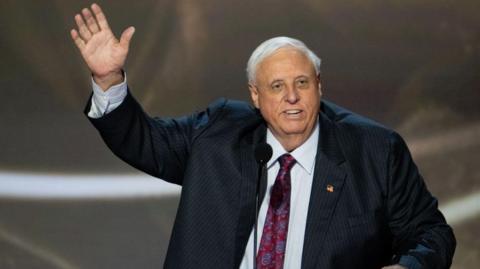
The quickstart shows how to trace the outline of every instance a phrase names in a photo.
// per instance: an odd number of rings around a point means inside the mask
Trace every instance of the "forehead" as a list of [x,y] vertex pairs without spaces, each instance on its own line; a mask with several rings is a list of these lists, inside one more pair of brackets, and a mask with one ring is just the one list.
[[289,77],[303,76],[315,75],[315,69],[309,58],[301,51],[295,48],[289,47],[279,49],[261,61],[258,67],[256,76],[258,80],[285,79]]

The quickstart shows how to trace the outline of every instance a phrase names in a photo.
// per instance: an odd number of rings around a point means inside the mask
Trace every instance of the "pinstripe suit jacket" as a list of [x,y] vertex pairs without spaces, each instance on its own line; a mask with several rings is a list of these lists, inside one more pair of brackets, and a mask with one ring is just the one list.
[[[378,268],[396,261],[402,255],[414,256],[427,268],[449,268],[455,247],[455,239],[452,231],[437,208],[437,201],[428,191],[412,160],[406,145],[398,134],[376,123],[323,100],[319,115],[320,133],[302,257],[302,268]],[[117,156],[133,166],[151,175],[182,186],[181,197],[164,266],[166,268],[238,268],[245,251],[246,244],[254,222],[254,201],[257,165],[253,153],[256,144],[265,140],[266,130],[265,122],[257,111],[246,103],[222,99],[213,103],[204,111],[185,117],[172,119],[148,117],[129,92],[127,97],[118,108],[101,118],[90,120],[97,129],[108,146]],[[334,185],[334,191],[329,193],[326,189],[326,185]],[[414,249],[420,244],[425,247],[422,252]],[[90,104],[86,105],[85,114],[90,110]]]

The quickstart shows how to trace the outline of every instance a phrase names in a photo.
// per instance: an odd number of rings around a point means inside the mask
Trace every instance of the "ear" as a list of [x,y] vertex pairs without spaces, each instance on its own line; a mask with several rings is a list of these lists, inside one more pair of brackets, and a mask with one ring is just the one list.
[[250,93],[251,98],[254,105],[257,109],[259,109],[258,94],[258,88],[254,85],[250,83],[248,85]]
[[317,75],[317,79],[318,87],[319,95],[322,96],[322,87],[321,83],[320,74]]

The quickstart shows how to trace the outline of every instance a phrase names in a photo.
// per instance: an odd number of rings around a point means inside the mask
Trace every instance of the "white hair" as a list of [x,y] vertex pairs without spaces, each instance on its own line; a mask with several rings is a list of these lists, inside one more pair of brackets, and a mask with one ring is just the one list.
[[317,76],[320,72],[320,66],[321,62],[320,58],[305,45],[302,41],[293,38],[281,36],[269,39],[265,41],[256,48],[253,52],[248,61],[246,70],[247,74],[247,78],[249,83],[253,83],[256,78],[256,73],[258,65],[267,57],[271,55],[276,51],[281,48],[288,47],[292,47],[298,50],[306,55],[313,65],[315,69]]

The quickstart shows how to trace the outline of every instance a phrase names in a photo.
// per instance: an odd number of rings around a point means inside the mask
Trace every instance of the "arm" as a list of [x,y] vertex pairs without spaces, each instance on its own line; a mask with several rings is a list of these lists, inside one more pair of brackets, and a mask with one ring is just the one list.
[[[148,116],[128,91],[126,96],[122,103],[114,110],[100,118],[88,118],[97,129],[105,142],[115,155],[134,167],[151,175],[182,186],[184,173],[186,169],[192,146],[198,137],[221,116],[227,101],[222,99],[214,103],[205,110],[188,116],[177,118],[153,118]],[[90,110],[91,98],[84,111],[86,115]]]
[[75,19],[78,29],[71,30],[71,36],[93,76],[94,93],[85,111],[91,121],[98,130],[110,149],[119,157],[133,166],[152,175],[178,184],[182,184],[183,173],[191,139],[192,121],[188,118],[165,120],[149,118],[143,111],[140,106],[128,92],[126,82],[121,83],[123,80],[122,71],[128,52],[129,44],[134,32],[134,28],[130,27],[125,30],[119,41],[115,38],[101,9],[97,4],[93,4],[90,10],[86,8],[76,15]]
[[387,199],[387,211],[389,224],[394,240],[393,248],[396,255],[394,262],[409,268],[450,268],[456,243],[452,229],[447,224],[437,205],[437,201],[429,192],[413,161],[406,145],[402,138],[397,134],[393,134],[390,139],[389,170],[389,179]]
[[[89,118],[92,124],[98,129],[102,138],[115,155],[134,167],[147,173],[153,176],[158,177],[173,183],[182,184],[182,180],[190,145],[192,134],[192,121],[193,117],[187,117],[176,119],[164,119],[152,118],[147,115],[129,92],[122,103],[114,110],[100,118]],[[90,110],[90,101],[84,111],[86,115]]]

